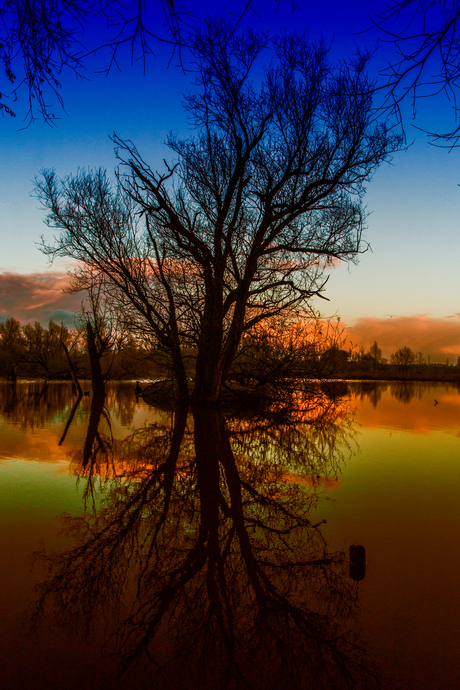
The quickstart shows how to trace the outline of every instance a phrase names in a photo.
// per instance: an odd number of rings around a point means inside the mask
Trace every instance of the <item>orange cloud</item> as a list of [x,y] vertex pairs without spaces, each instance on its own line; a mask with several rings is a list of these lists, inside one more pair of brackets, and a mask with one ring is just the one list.
[[358,319],[355,325],[346,327],[347,341],[367,349],[376,341],[386,357],[401,347],[406,346],[417,352],[422,352],[425,357],[431,356],[431,361],[445,362],[448,357],[455,364],[460,353],[460,315],[456,314],[447,316],[443,318],[435,318],[426,314],[409,316],[391,316],[385,319],[370,317]]
[[25,274],[2,272],[0,276],[0,320],[5,320],[11,316],[23,323],[37,321],[46,324],[52,319],[58,323],[63,322],[71,327],[74,323],[74,313],[79,310],[83,298],[83,294],[68,294],[63,291],[69,286],[69,278],[66,272],[37,272]]

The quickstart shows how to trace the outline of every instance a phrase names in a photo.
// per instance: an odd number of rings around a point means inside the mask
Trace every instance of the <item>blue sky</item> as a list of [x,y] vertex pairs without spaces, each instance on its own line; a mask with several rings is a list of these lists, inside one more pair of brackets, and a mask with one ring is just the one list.
[[[53,128],[39,121],[20,131],[21,118],[0,120],[1,151],[0,166],[0,232],[2,249],[0,262],[0,317],[15,316],[25,319],[47,318],[60,308],[55,299],[43,316],[38,305],[47,300],[29,300],[27,290],[15,303],[7,293],[15,283],[11,275],[35,274],[43,289],[43,273],[53,276],[65,269],[65,262],[58,262],[49,270],[46,258],[35,247],[42,233],[50,235],[43,223],[44,214],[31,194],[34,178],[43,167],[54,167],[59,175],[75,173],[79,167],[114,169],[116,162],[109,136],[114,131],[122,137],[132,139],[152,167],[162,166],[162,158],[169,155],[163,143],[170,129],[183,135],[187,132],[187,123],[181,107],[182,94],[190,85],[190,75],[184,74],[176,65],[167,45],[157,44],[157,55],[148,59],[145,76],[140,63],[131,68],[128,54],[122,61],[122,72],[114,71],[107,77],[92,72],[105,61],[87,62],[89,81],[78,80],[69,72],[62,80],[66,113],[55,109],[62,117]],[[410,345],[407,319],[432,320],[434,329],[442,336],[443,324],[458,324],[458,352],[460,356],[460,274],[457,264],[460,253],[459,213],[460,191],[460,149],[449,152],[430,146],[424,134],[412,127],[410,107],[408,103],[405,111],[409,148],[395,156],[391,165],[382,165],[369,185],[366,202],[370,214],[366,236],[373,250],[362,255],[357,266],[341,266],[333,269],[326,293],[331,302],[316,305],[327,315],[340,315],[342,321],[352,327],[377,319],[383,324],[390,318],[406,319],[401,343]],[[276,1],[254,1],[259,16],[249,13],[244,19],[273,32],[280,28],[308,30],[312,38],[322,35],[334,40],[332,51],[337,58],[349,56],[356,44],[372,47],[376,44],[376,33],[359,33],[370,25],[367,15],[370,5],[364,2],[298,2],[294,12],[290,0],[281,0],[277,11]],[[439,126],[452,121],[447,101],[442,96],[420,103],[416,122],[420,127]],[[190,3],[198,16],[217,10],[215,3]],[[377,52],[375,71],[388,60],[390,46]],[[219,3],[219,9],[236,10],[239,3]],[[27,298],[31,309],[24,309]],[[377,10],[379,2],[371,4]]]

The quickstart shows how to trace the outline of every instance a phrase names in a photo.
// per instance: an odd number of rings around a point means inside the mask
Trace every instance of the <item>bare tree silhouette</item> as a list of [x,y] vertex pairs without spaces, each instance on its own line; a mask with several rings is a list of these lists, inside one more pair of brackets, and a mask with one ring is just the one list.
[[446,97],[447,107],[451,109],[455,125],[451,131],[436,130],[427,132],[433,143],[450,148],[458,145],[460,140],[460,125],[457,125],[458,115],[457,96],[460,77],[460,8],[458,2],[447,3],[442,0],[392,0],[383,11],[371,17],[374,25],[378,30],[382,41],[386,44],[391,43],[396,49],[396,56],[381,73],[386,81],[385,107],[398,116],[400,122],[404,126],[401,108],[403,103],[410,99],[414,118],[421,100],[444,93]]
[[85,66],[89,55],[100,52],[100,71],[108,72],[120,66],[120,56],[127,48],[131,61],[142,59],[144,63],[149,55],[153,55],[155,44],[166,41],[179,48],[183,40],[182,33],[193,20],[193,13],[186,8],[185,3],[176,3],[172,0],[159,0],[155,3],[87,0],[4,0],[0,5],[0,61],[3,65],[5,83],[0,93],[0,112],[15,117],[17,113],[16,105],[24,90],[27,100],[26,123],[30,124],[35,118],[42,118],[51,125],[56,121],[55,106],[63,108],[62,79],[66,71],[74,74],[81,79],[88,79]]
[[[324,42],[310,43],[304,35],[281,35],[271,40],[256,30],[237,31],[234,24],[224,19],[208,21],[191,46],[197,69],[197,90],[186,97],[186,107],[197,129],[197,136],[182,141],[171,135],[168,143],[179,162],[162,173],[152,171],[132,142],[114,138],[122,164],[115,184],[102,170],[59,179],[49,170],[37,184],[37,195],[49,213],[46,224],[61,231],[54,245],[43,244],[42,250],[51,257],[70,257],[80,262],[82,279],[89,269],[104,274],[110,297],[128,318],[170,354],[179,398],[185,402],[189,396],[185,356],[191,347],[195,352],[194,401],[209,404],[218,400],[244,334],[265,319],[287,311],[309,313],[311,298],[321,295],[326,284],[325,269],[331,260],[352,260],[367,247],[362,243],[364,185],[378,165],[400,146],[400,138],[375,121],[365,57],[332,65]],[[270,46],[273,51],[260,85],[253,78]]]

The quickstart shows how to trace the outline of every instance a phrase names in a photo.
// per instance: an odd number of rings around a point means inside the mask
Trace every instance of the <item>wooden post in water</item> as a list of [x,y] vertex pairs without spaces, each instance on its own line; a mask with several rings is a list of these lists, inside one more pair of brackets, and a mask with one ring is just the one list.
[[366,572],[366,554],[364,546],[352,544],[349,548],[349,560],[350,564],[349,571],[349,577],[355,581],[360,581],[364,579]]

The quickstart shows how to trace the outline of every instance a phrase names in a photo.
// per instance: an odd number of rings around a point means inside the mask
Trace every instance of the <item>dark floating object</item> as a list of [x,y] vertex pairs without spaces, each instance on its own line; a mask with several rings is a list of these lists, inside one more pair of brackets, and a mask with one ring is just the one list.
[[437,400],[435,398],[434,400],[434,406],[438,405],[439,404]]
[[140,395],[142,393],[142,389],[139,383],[139,381],[136,381],[135,392],[136,396]]
[[350,559],[349,578],[355,581],[360,581],[364,579],[366,572],[366,554],[364,546],[352,544],[349,548],[349,561]]
[[90,391],[84,391],[83,395],[85,396],[89,396],[90,395]]

